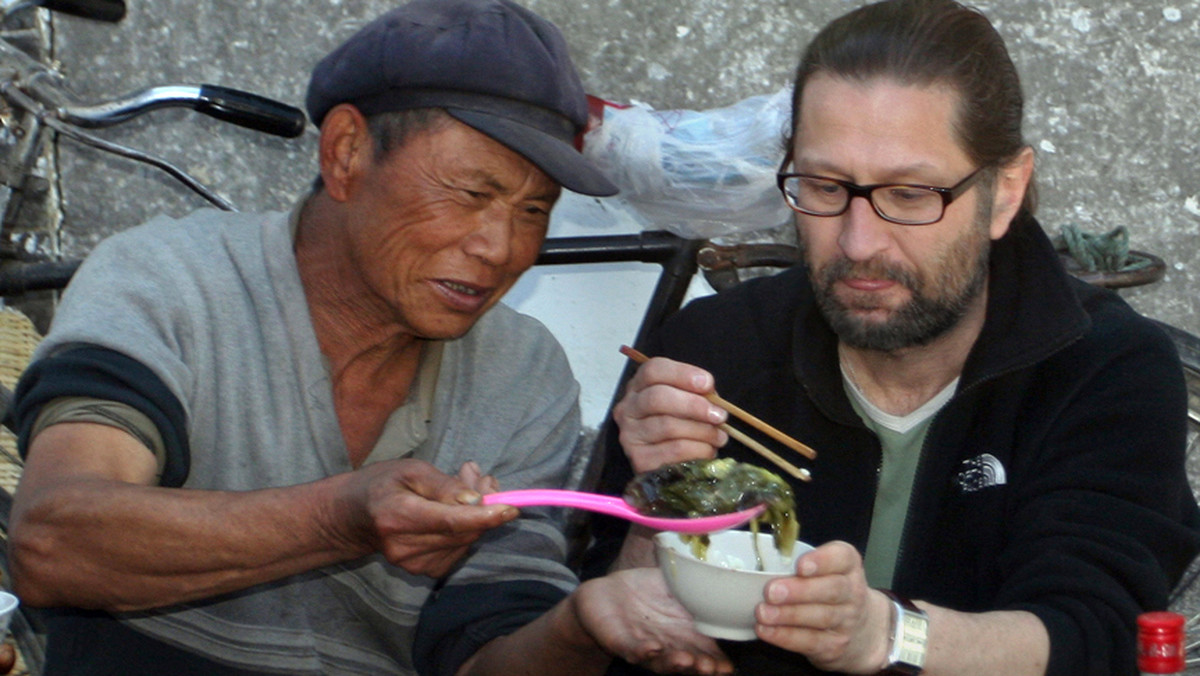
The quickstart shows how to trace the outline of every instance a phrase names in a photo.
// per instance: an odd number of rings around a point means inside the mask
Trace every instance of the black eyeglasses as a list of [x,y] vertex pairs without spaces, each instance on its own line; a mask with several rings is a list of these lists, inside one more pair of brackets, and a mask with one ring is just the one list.
[[798,212],[814,216],[831,217],[845,213],[854,197],[866,198],[880,217],[890,222],[903,225],[928,225],[941,220],[948,205],[971,187],[983,174],[986,166],[978,168],[965,178],[950,188],[909,184],[875,184],[863,186],[846,181],[815,175],[777,172],[777,183],[789,207]]

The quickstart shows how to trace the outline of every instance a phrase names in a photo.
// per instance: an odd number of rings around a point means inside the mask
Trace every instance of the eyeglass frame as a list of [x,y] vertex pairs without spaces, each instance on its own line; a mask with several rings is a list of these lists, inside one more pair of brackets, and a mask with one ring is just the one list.
[[[946,209],[951,203],[971,188],[991,165],[982,165],[951,187],[944,187],[919,184],[887,183],[860,185],[851,182],[820,175],[782,171],[791,160],[790,154],[784,160],[776,174],[777,184],[786,205],[795,212],[817,217],[833,217],[842,215],[849,209],[854,197],[864,197],[878,216],[886,221],[900,225],[917,227],[938,223],[944,218]],[[907,222],[887,216],[874,201],[872,194],[876,189],[889,187],[927,190],[939,195],[942,200],[941,214],[935,220],[920,222]],[[847,197],[844,207],[835,213],[816,213],[802,209],[793,203],[784,187],[784,181],[793,177],[817,179],[830,182],[838,185],[847,191]]]

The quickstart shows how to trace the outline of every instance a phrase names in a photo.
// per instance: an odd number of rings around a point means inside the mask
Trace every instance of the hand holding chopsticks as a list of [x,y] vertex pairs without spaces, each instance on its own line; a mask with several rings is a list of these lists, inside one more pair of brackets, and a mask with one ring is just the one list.
[[[713,391],[705,396],[709,401],[752,426],[810,459],[815,459],[816,454],[814,450],[789,436],[730,402],[726,401]],[[796,467],[769,449],[727,423],[723,423],[719,427],[733,438],[755,451],[794,477],[806,481],[811,480],[811,474],[805,469]],[[622,345],[620,352],[639,364],[645,363],[649,358],[636,349]]]

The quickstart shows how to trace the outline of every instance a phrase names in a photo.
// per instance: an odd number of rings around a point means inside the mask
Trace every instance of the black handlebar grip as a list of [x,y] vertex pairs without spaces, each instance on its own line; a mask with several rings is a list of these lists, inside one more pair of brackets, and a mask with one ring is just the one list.
[[46,9],[100,21],[115,23],[121,21],[126,13],[126,6],[124,0],[40,0],[37,4]]
[[288,138],[298,137],[305,131],[306,115],[297,108],[258,95],[221,86],[205,84],[200,86],[200,101],[195,105],[195,110],[212,117],[254,130]]

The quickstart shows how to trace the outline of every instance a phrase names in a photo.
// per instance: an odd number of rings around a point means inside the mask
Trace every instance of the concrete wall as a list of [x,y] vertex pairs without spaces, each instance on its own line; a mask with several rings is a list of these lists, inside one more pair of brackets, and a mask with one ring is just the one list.
[[[1200,168],[1196,164],[1200,101],[1200,64],[1195,57],[1200,35],[1200,1],[1191,0],[1010,0],[980,4],[1005,36],[1024,79],[1027,97],[1027,135],[1038,156],[1042,220],[1052,235],[1068,222],[1095,233],[1126,224],[1133,248],[1161,256],[1169,267],[1162,282],[1121,292],[1142,312],[1200,334],[1200,236]],[[527,5],[556,22],[566,34],[590,92],[615,101],[641,100],[659,109],[711,109],[785,87],[800,49],[821,24],[861,3],[857,0],[527,0]],[[394,4],[377,0],[130,0],[129,16],[118,26],[93,24],[67,17],[54,20],[56,56],[85,100],[166,82],[210,82],[252,90],[299,106],[314,61],[364,22]],[[162,111],[141,122],[104,132],[108,138],[162,153],[214,186],[242,209],[281,208],[314,176],[313,129],[298,142],[269,138],[180,111]],[[161,211],[180,215],[201,203],[153,172],[64,143],[60,152],[66,221],[61,244],[67,253],[82,254],[103,236]],[[555,231],[571,232],[572,223]]]

